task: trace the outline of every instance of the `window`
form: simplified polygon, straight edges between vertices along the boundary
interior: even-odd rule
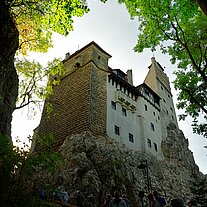
[[[158,120],[160,120],[160,117],[158,115]]]
[[[133,134],[129,133],[129,141],[133,143],[134,141]]]
[[[98,56],[98,60],[102,59],[101,58],[101,56]]]
[[[169,114],[168,110],[166,110],[167,116]]]
[[[166,103],[165,99],[163,99],[164,103]]]
[[[154,117],[155,116],[155,112],[153,112]]]
[[[115,129],[114,127],[115,131],[116,136],[117,135],[120,135],[120,127],[119,127],[115,125]]]
[[[150,123],[151,127],[151,130],[154,131],[155,131],[155,128],[153,123]]]
[[[154,143],[154,147],[155,151],[158,151],[157,145],[158,144]]]
[[[159,105],[159,99],[158,98],[154,96],[154,102]]]
[[[115,110],[116,110],[116,102],[112,101],[111,102],[111,108]]]
[[[145,111],[149,110],[148,109],[146,104],[145,107]]]
[[[163,89],[163,87],[161,86],[162,91]]]
[[[171,111],[173,111],[173,109],[174,108],[170,107]]]
[[[147,96],[149,96],[150,95],[149,91],[145,88],[144,87],[144,91]]]
[[[151,140],[149,139],[147,139],[147,144],[149,148],[153,147],[151,145]]]
[[[174,120],[174,117],[172,115],[172,120]]]
[[[123,106],[122,108],[122,112],[123,116],[127,116],[127,111]]]

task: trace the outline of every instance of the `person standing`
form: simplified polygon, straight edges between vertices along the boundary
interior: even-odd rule
[[[104,199],[104,205],[103,203],[102,207],[109,207],[110,201],[111,203],[112,198],[111,194],[107,194],[105,198]]]
[[[156,200],[159,202],[160,206],[161,207],[165,206],[167,204],[163,196],[162,196],[156,191],[154,191],[153,194]]]
[[[125,202],[120,196],[120,193],[117,189],[114,193],[114,197],[111,201],[109,205],[109,207],[127,207],[127,206]]]
[[[169,204],[173,207],[184,207],[185,205],[185,203],[183,199],[179,197],[175,198],[173,198],[171,199]]]
[[[80,191],[78,189],[76,197],[77,206],[80,207],[85,207],[85,201],[84,197]]]
[[[152,193],[149,193],[147,196],[147,197],[149,201],[149,207],[160,207],[160,205],[158,201],[157,201]]]
[[[190,207],[197,207],[197,204],[195,200],[191,200],[186,204]]]
[[[127,206],[128,207],[132,206],[130,205],[130,201],[129,200],[125,194],[124,195],[123,193],[122,198],[125,202]]]
[[[68,193],[65,189],[63,185],[63,177],[59,176],[57,179],[56,184],[57,188],[56,189],[54,193],[53,191],[53,199],[60,202],[64,203],[68,203],[70,198],[69,194]]]

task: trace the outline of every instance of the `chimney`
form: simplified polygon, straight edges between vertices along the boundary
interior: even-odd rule
[[[133,80],[132,69],[128,69],[130,70],[127,70],[127,78],[128,84],[129,82],[132,86],[133,84]]]
[[[156,62],[155,57],[152,57],[151,60],[152,64],[156,64]]]
[[[67,54],[66,52],[65,59],[66,61],[70,56],[70,52],[68,52]]]

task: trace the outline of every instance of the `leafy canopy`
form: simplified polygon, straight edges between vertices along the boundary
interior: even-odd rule
[[[35,0],[9,0],[5,2],[9,5],[11,15],[13,18],[19,33],[19,49],[17,53],[18,57],[15,62],[18,73],[20,78],[18,104],[17,109],[29,104],[30,103],[38,104],[41,100],[52,93],[52,89],[51,84],[58,84],[59,80],[55,79],[48,82],[47,88],[43,82],[47,80],[49,76],[57,74],[61,75],[63,72],[63,68],[61,62],[56,59],[49,63],[47,67],[42,67],[39,62],[32,61],[25,57],[30,51],[37,52],[47,52],[50,47],[52,47],[52,37],[53,31],[62,35],[68,35],[69,31],[73,30],[73,16],[82,16],[89,10],[84,0],[53,0],[49,1]]]
[[[134,49],[137,52],[142,52],[146,47],[155,50],[158,46],[164,54],[167,53],[171,56],[171,62],[178,65],[178,69],[175,73],[177,77],[174,83],[176,88],[179,92],[178,100],[179,102],[177,106],[185,111],[185,113],[179,117],[184,119],[189,114],[194,120],[193,126],[194,132],[201,134],[207,137],[207,126],[205,122],[207,119],[207,108],[206,104],[207,92],[207,35],[207,18],[199,8],[195,1],[189,0],[178,0],[174,1],[168,0],[119,0],[120,3],[125,3],[128,10],[132,18],[136,17],[140,23],[139,27],[138,40],[137,44]],[[199,118],[201,114],[205,121],[199,123]]]
[[[49,62],[48,62],[46,67],[44,67],[38,62],[29,60],[25,58],[18,59],[18,57],[15,62],[16,63],[15,65],[18,71],[19,77],[19,96],[17,100],[19,104],[19,106],[15,109],[21,108],[30,103],[32,103],[36,105],[36,106],[40,106],[40,105],[43,99],[48,97],[48,96],[53,94],[52,85],[58,85],[60,80],[59,78],[64,72],[64,68],[62,62],[58,59],[54,59],[53,61]],[[50,78],[49,80],[47,79],[52,76],[54,76],[57,78]]]
[[[81,0],[60,0],[62,1],[56,0],[45,1],[37,0],[23,0],[25,1],[17,0],[8,1],[10,7],[10,11],[14,19],[19,32],[20,48],[21,53],[25,54],[29,51],[43,52],[47,52],[48,48],[52,46],[52,31],[63,35],[68,35],[69,31],[73,30],[73,16],[83,16],[84,13],[89,11],[85,2]]]

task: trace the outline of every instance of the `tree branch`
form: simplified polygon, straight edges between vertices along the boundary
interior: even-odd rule
[[[203,72],[206,73],[207,65],[207,47],[205,47],[204,55],[204,59],[205,63],[204,65]]]
[[[202,63],[203,57],[202,48],[200,43],[199,41],[198,45],[200,52],[200,57],[199,66],[197,67],[201,68],[202,67]]]
[[[30,81],[29,82],[29,83],[25,90],[25,93],[23,93],[23,99],[19,107],[22,107],[20,106],[24,105],[24,103],[26,99],[27,96],[28,98],[28,103],[30,98],[29,97],[31,92],[35,85],[36,81],[35,82],[34,78],[36,74],[35,70],[33,74],[33,75]],[[33,83],[31,82],[33,81]],[[32,83],[32,86],[31,84]]]
[[[178,42],[185,48],[187,52],[189,57],[191,60],[193,66],[198,72],[206,83],[207,81],[207,77],[204,72],[200,69],[196,63],[194,57],[193,59],[192,53],[191,53],[186,41],[185,40],[184,38],[185,43],[180,39],[177,27],[176,27],[172,21],[171,20],[171,24],[176,33],[176,37]],[[179,25],[177,21],[178,27]]]
[[[16,110],[20,109],[32,103],[37,104],[35,103],[42,102],[44,101],[40,100],[42,101],[38,100],[28,100],[28,102],[22,105],[18,106],[15,107],[15,111]]]
[[[18,49],[21,49],[23,44],[30,43],[30,42],[36,40],[34,39],[29,39],[31,40],[26,40],[21,42],[21,44],[20,44]]]
[[[190,91],[190,90],[186,88],[182,88],[181,90],[185,91],[190,97],[189,101],[193,104],[197,104],[195,105],[199,106],[200,109],[206,114],[207,114],[207,109],[205,109],[205,106],[201,105],[193,95],[192,91]]]

